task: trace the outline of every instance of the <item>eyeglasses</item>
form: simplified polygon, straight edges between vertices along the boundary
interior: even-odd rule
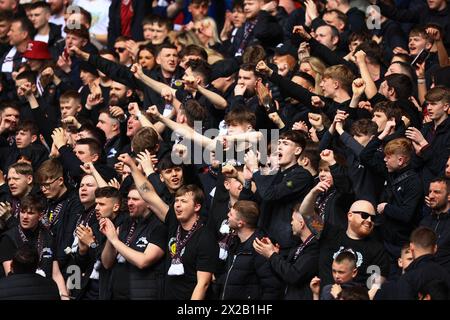
[[[117,47],[113,49],[116,49],[114,50],[120,53],[122,53],[127,49],[123,47]]]
[[[374,220],[376,216],[377,215],[370,214],[366,212],[362,211],[350,211],[355,214],[359,214],[363,220],[366,220],[370,218],[373,222]]]
[[[61,177],[58,177],[56,178],[50,182],[40,183],[40,188],[49,189],[51,185],[52,184]]]

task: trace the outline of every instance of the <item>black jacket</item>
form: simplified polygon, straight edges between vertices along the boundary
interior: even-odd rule
[[[282,250],[282,255],[286,255],[288,250],[297,244],[298,239],[293,237],[291,224],[292,210],[296,203],[302,201],[305,196],[313,186],[313,178],[311,174],[297,164],[287,169],[274,175],[263,175],[259,172],[253,173],[253,179],[257,187],[257,194],[261,197],[262,201],[260,206],[261,212],[258,224],[263,229],[279,244]],[[245,195],[243,190],[240,197]]]
[[[393,54],[393,48],[400,47],[406,50],[408,50],[407,36],[404,33],[399,23],[395,21],[389,19],[382,23],[381,22],[380,28],[375,28],[370,30],[372,34],[378,37],[382,37],[381,44],[383,51],[383,55],[385,62],[391,61]]]
[[[45,278],[37,274],[12,274],[7,277],[0,280],[0,300],[60,300],[59,290],[55,282],[51,279]]]
[[[261,231],[257,230],[244,243],[240,243],[239,238],[236,236],[236,243],[230,249],[227,261],[227,271],[218,281],[224,285],[221,291],[220,299],[225,300],[256,300],[279,299],[281,295],[282,284],[271,269],[268,261],[254,250],[253,245],[254,238],[262,238],[265,234]]]
[[[149,15],[152,11],[152,3],[148,1],[144,0],[132,0],[133,11],[133,15],[131,23],[131,36],[134,41],[139,41],[143,40],[143,35],[142,22],[145,16]],[[122,35],[121,28],[121,0],[112,0],[109,10],[108,40],[108,48],[113,49],[116,38]]]
[[[269,260],[271,268],[284,282],[287,286],[285,293],[284,299],[289,300],[312,300],[312,293],[309,286],[312,278],[318,274],[319,250],[319,244],[318,240],[314,238],[304,247],[298,255],[298,257],[295,257],[297,251],[302,244],[295,248],[291,249],[287,259],[283,259],[279,254],[273,254]]]
[[[437,214],[438,213],[432,213],[424,218],[421,222],[420,225],[428,227],[434,230],[437,236],[437,243],[438,249],[436,253],[434,258],[435,262],[441,265],[450,273],[450,212],[448,211]]]
[[[388,174],[387,184],[385,187],[384,192],[381,198],[381,202],[387,202],[382,215],[384,221],[381,227],[381,233],[385,242],[387,249],[393,257],[400,257],[400,247],[409,241],[410,234],[418,224],[420,220],[423,198],[423,191],[422,182],[418,174],[408,166],[397,172]],[[397,252],[392,252],[394,250]]]
[[[448,4],[444,10],[440,11],[432,10],[425,4],[422,6],[418,6],[412,9],[400,9],[395,6],[388,5],[384,2],[379,0],[376,4],[381,8],[381,14],[391,19],[401,22],[409,22],[417,24],[424,26],[429,23],[438,24],[442,28],[442,32],[444,44],[448,51],[450,48],[450,9]]]
[[[266,48],[274,47],[279,43],[283,42],[283,32],[282,28],[278,23],[276,17],[271,16],[267,11],[261,10],[258,15],[256,24],[252,32],[249,36],[247,40],[246,45],[244,49],[250,45],[255,44],[259,44]],[[241,43],[244,39],[245,24],[239,28],[231,44],[229,55],[231,57],[235,56],[235,55],[239,50]]]
[[[450,116],[434,130],[434,123],[425,124],[421,130],[422,134],[429,144],[429,145],[421,150],[420,155],[413,158],[413,166],[417,169],[421,169],[423,182],[424,192],[428,193],[429,184],[431,180],[442,175],[445,169],[446,163],[450,154]]]
[[[395,287],[396,287],[396,294],[394,297],[401,300],[418,300],[418,294],[423,285],[434,280],[442,280],[447,284],[447,288],[450,288],[450,276],[446,270],[434,260],[434,256],[427,254],[416,259],[412,262],[405,271],[405,274],[401,276]]]

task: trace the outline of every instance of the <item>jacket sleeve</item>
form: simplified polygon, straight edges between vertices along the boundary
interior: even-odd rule
[[[45,116],[40,107],[39,107],[35,109],[32,109],[32,113],[39,130],[48,146],[50,148],[52,147],[53,141],[51,137],[52,133],[55,128],[55,126],[52,122],[47,120]]]
[[[272,270],[269,261],[255,252],[255,269],[257,274],[260,281],[262,292],[262,300],[269,300],[280,299],[282,291],[283,284]]]
[[[275,46],[279,41],[280,43],[283,36],[283,29],[278,23],[275,17],[271,16],[267,11],[261,10],[258,16],[258,21],[255,27],[254,32],[254,36],[260,41],[265,44],[271,44]]]
[[[139,89],[140,85],[137,79],[135,78],[133,73],[125,66],[103,58],[96,54],[90,54],[88,62],[101,71],[113,80],[121,83],[132,89]]]
[[[60,157],[61,162],[65,170],[67,170],[74,179],[79,180],[81,177],[83,173],[81,168],[80,167],[83,163],[77,158],[75,154],[71,148],[67,146],[64,146],[59,149]]]
[[[420,183],[415,183],[412,180],[411,182],[402,186],[407,189],[403,191],[405,195],[401,200],[398,196],[396,198],[398,199],[396,204],[389,203],[385,206],[384,213],[387,216],[398,221],[406,223],[411,223],[414,216],[416,212],[417,207],[421,202],[423,198],[423,189]],[[391,192],[396,192],[396,189]]]
[[[336,164],[330,166],[330,171],[333,178],[335,188],[342,193],[346,194],[351,193],[353,192],[352,187],[352,185],[348,175],[346,171],[343,167],[336,163]]]
[[[312,186],[312,179],[309,179],[307,171],[293,170],[285,176],[281,182],[277,184],[273,184],[277,174],[271,175],[263,175],[258,171],[253,174],[253,178],[256,184],[259,193],[262,199],[271,201],[276,200],[280,200],[287,197],[298,197],[299,192],[300,193],[306,194]]]
[[[282,94],[287,97],[291,97],[297,100],[302,104],[309,108],[312,108],[311,102],[311,98],[314,94],[305,89],[303,86],[299,85],[288,79],[279,75],[278,73],[274,72],[268,79],[279,87]]]
[[[383,177],[387,177],[387,169],[385,164],[383,160],[376,156],[377,150],[383,142],[376,137],[370,141],[365,148],[361,151],[360,156],[361,163],[362,163],[371,169],[374,173],[382,175]]]
[[[311,50],[311,55],[319,58],[328,65],[337,65],[341,64],[349,67],[354,74],[357,75],[359,74],[359,70],[357,66],[352,62],[350,62],[338,56],[336,53],[313,38],[307,41],[309,42]]]
[[[349,149],[357,156],[359,156],[362,151],[365,148],[355,140],[349,133],[345,132],[344,131],[342,135],[340,135],[340,139],[348,149]]]
[[[400,9],[395,6],[385,4],[384,1],[379,0],[376,4],[380,7],[381,14],[386,17],[400,22],[404,22],[419,23],[420,15],[424,13],[423,11],[428,9],[425,5],[413,10],[404,9]]]
[[[292,285],[298,285],[302,283],[308,283],[318,272],[318,254],[303,254],[294,262],[296,263],[291,263],[282,258],[280,255],[275,253],[270,257],[269,261],[272,268],[277,275],[282,278],[285,283]]]

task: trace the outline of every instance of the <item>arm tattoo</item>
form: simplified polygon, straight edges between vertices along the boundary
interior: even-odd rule
[[[148,192],[150,192],[149,183],[147,182],[143,183],[139,188],[139,190],[145,193]]]

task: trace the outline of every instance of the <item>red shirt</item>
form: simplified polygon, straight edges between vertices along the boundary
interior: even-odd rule
[[[121,3],[120,13],[121,23],[121,35],[131,37],[131,27],[132,19],[134,15],[132,3],[132,0],[122,0]]]

